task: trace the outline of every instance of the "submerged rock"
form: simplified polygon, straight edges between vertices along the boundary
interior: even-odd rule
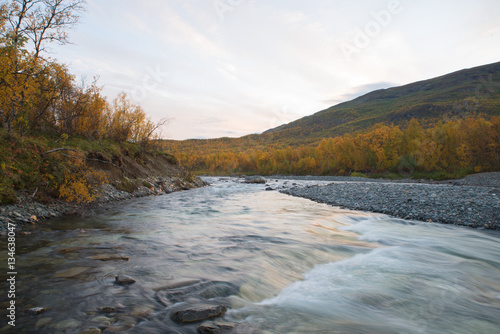
[[[170,306],[177,303],[185,301],[188,299],[193,300],[198,300],[202,303],[209,299],[218,298],[222,298],[238,294],[239,292],[239,287],[229,282],[217,281],[185,280],[187,281],[181,281],[176,284],[174,283],[169,286],[164,287],[162,290],[157,291],[156,296],[160,302],[166,306]]]
[[[97,309],[99,313],[103,313],[105,314],[109,313],[113,313],[115,312],[115,308],[113,307],[100,307]]]
[[[55,273],[54,277],[59,278],[71,278],[76,276],[86,271],[91,268],[85,267],[77,267],[58,272]]]
[[[128,285],[133,284],[137,281],[136,280],[129,276],[125,275],[120,275],[115,277],[115,283],[119,285]]]
[[[218,322],[205,323],[197,327],[198,332],[202,334],[219,334],[228,333],[232,331],[235,327],[235,324],[231,323],[223,322],[216,321]]]
[[[76,328],[81,326],[81,322],[75,319],[71,318],[59,322],[54,325],[53,327],[54,329],[66,331],[72,328]]]
[[[42,318],[37,321],[35,325],[35,327],[42,327],[46,326],[51,323],[53,319],[49,317],[45,318]]]
[[[202,304],[200,305],[192,306],[188,308],[179,310],[172,313],[171,318],[174,321],[181,324],[188,323],[192,323],[199,322],[210,319],[218,317],[223,316],[228,309],[223,305],[218,305]]]

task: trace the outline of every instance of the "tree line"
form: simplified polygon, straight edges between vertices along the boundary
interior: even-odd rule
[[[219,152],[205,154],[194,146],[175,152],[181,164],[193,170],[204,173],[223,173],[228,174],[241,173],[281,174],[349,175],[353,173],[372,173],[389,172],[404,174],[442,172],[448,175],[461,171],[465,173],[500,170],[500,117],[493,117],[488,120],[482,117],[471,117],[439,123],[432,127],[425,128],[414,118],[406,127],[381,125],[377,125],[366,133],[349,134],[332,138],[325,138],[316,146],[301,145],[281,147],[277,146],[266,149],[225,150],[219,141]]]
[[[71,74],[66,66],[47,56],[47,48],[52,43],[64,44],[68,42],[67,31],[78,22],[80,13],[84,10],[84,0],[13,0],[0,5],[0,126],[11,135],[20,135],[51,132],[73,136],[83,136],[89,139],[107,138],[120,142],[129,141],[144,144],[153,139],[155,131],[167,121],[164,119],[157,123],[152,122],[141,107],[130,100],[125,93],[121,93],[110,103],[104,95],[95,78],[91,83],[78,82],[75,76]]]

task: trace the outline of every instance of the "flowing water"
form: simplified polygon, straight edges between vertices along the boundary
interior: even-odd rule
[[[213,186],[162,196],[137,199],[117,204],[92,216],[58,219],[40,225],[28,236],[17,236],[17,284],[16,289],[17,321],[15,330],[6,325],[4,306],[0,333],[75,333],[93,327],[103,329],[103,333],[196,333],[197,324],[180,325],[170,319],[173,312],[187,305],[222,304],[229,307],[223,321],[238,324],[235,333],[500,333],[500,235],[496,233],[430,223],[411,222],[380,215],[344,210],[267,190],[261,185],[241,184],[232,179],[211,179]],[[116,285],[116,275],[129,275],[137,282],[130,285]],[[25,311],[36,306],[47,310],[35,316]],[[0,261],[7,264],[6,251],[2,251]],[[0,246],[7,250],[3,237]],[[309,181],[296,181],[303,186]]]

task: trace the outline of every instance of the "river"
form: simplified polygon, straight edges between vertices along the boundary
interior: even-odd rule
[[[263,185],[244,184],[228,178],[211,178],[212,186],[162,196],[134,199],[101,209],[89,216],[55,219],[36,226],[30,235],[17,235],[16,269],[18,273],[16,285],[17,320],[15,330],[7,325],[4,306],[0,331],[7,333],[76,333],[89,328],[100,328],[106,333],[196,333],[198,324],[179,324],[171,319],[172,313],[188,304],[221,304],[229,308],[222,320],[237,325],[235,333],[486,333],[500,333],[500,234],[461,227],[401,220],[382,215],[345,210],[264,189]],[[119,285],[114,281],[117,275],[128,275],[137,281],[133,285]],[[301,186],[320,181],[279,181],[273,184],[279,187],[296,183]],[[7,264],[7,251],[1,251],[0,262]],[[6,237],[0,240],[1,249],[7,250]],[[25,311],[43,307],[36,316]],[[3,292],[2,306],[8,305]]]

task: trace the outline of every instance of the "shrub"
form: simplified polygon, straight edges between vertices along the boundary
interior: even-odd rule
[[[12,184],[9,180],[5,178],[0,183],[0,204],[13,204],[17,202],[17,198],[16,193]]]

